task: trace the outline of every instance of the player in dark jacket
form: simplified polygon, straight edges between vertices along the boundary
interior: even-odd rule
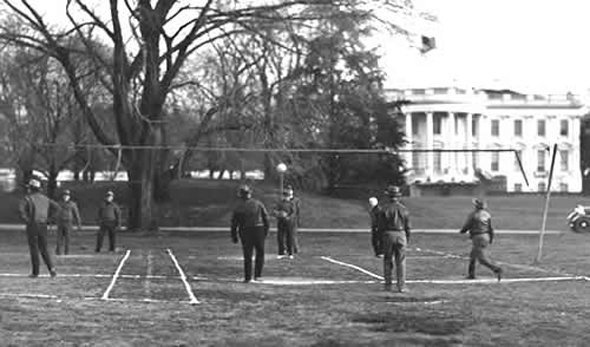
[[[47,248],[47,234],[48,230],[47,225],[49,217],[53,216],[59,212],[60,208],[58,203],[46,197],[41,191],[41,184],[39,180],[35,179],[31,179],[28,183],[27,188],[28,193],[21,202],[19,208],[21,219],[26,223],[26,231],[32,266],[32,272],[29,277],[36,278],[39,274],[39,253],[40,253],[50,273],[51,277],[55,277],[57,273]]]
[[[252,262],[253,250],[256,251],[254,274],[254,280],[257,281],[261,278],[264,262],[264,253],[265,239],[268,234],[269,228],[268,214],[264,205],[258,200],[252,198],[252,189],[247,185],[241,185],[238,191],[238,196],[241,200],[234,210],[231,221],[231,238],[233,243],[238,243],[238,238],[241,240],[244,260],[244,282],[248,283],[252,281]]]
[[[292,224],[293,246],[293,252],[297,254],[300,250],[300,246],[298,234],[298,230],[301,225],[301,199],[294,195],[294,188],[290,185],[288,185],[285,190],[289,197],[289,199],[293,205],[294,209],[294,215],[292,219]]]
[[[385,193],[389,196],[390,200],[389,204],[382,207],[379,213],[379,225],[383,232],[384,268],[385,290],[391,290],[392,280],[393,256],[395,259],[397,288],[400,293],[406,292],[405,280],[406,276],[405,250],[410,238],[410,224],[409,213],[406,207],[400,202],[401,192],[398,186],[389,186]]]
[[[98,212],[98,218],[99,230],[97,234],[97,239],[95,252],[100,252],[105,234],[108,233],[109,239],[109,251],[114,252],[115,250],[115,236],[116,232],[121,225],[121,211],[118,205],[114,201],[114,194],[112,191],[108,191],[104,201],[100,206]]]
[[[277,218],[277,225],[278,259],[281,259],[287,256],[291,259],[293,258],[295,244],[294,243],[294,229],[296,221],[295,206],[291,200],[288,191],[284,189],[282,198],[276,205],[273,211],[274,216]]]
[[[62,199],[59,203],[61,210],[57,217],[57,239],[56,254],[60,256],[62,247],[63,246],[65,256],[69,253],[70,236],[73,229],[73,223],[75,222],[79,230],[81,230],[81,220],[78,208],[75,202],[70,200],[70,191],[66,189],[62,194]]]
[[[469,232],[472,243],[472,249],[470,255],[467,279],[475,279],[475,269],[476,261],[489,268],[496,274],[498,281],[500,281],[504,270],[493,264],[489,259],[487,253],[487,249],[490,244],[492,244],[494,237],[494,232],[491,221],[491,215],[485,208],[485,203],[479,199],[473,199],[474,209],[468,216],[467,220],[459,233],[464,233]]]

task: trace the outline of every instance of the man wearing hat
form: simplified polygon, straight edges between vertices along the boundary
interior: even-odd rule
[[[114,252],[115,250],[115,235],[117,230],[121,224],[121,211],[118,205],[113,201],[114,197],[114,193],[109,190],[106,194],[105,199],[98,209],[98,218],[99,230],[97,234],[97,239],[95,251],[100,252],[105,234],[108,233],[109,239],[109,251]]]
[[[385,192],[389,199],[389,203],[380,210],[378,214],[379,216],[378,220],[379,226],[382,230],[384,259],[383,257],[384,267],[385,290],[391,290],[392,280],[393,258],[395,259],[397,286],[397,290],[401,293],[406,292],[405,281],[405,252],[406,246],[410,239],[410,225],[409,212],[405,206],[400,202],[401,192],[398,186],[389,186]]]
[[[379,222],[378,218],[380,209],[378,199],[375,197],[370,197],[368,201],[369,205],[369,213],[371,221],[371,243],[374,251],[375,257],[383,257],[383,240],[380,228],[379,227]]]
[[[49,217],[58,213],[60,208],[58,203],[46,197],[41,191],[41,183],[38,179],[34,178],[27,183],[27,194],[21,202],[19,207],[20,215],[26,226],[27,239],[31,258],[32,268],[32,272],[29,277],[36,278],[39,274],[39,255],[40,253],[50,273],[51,277],[55,277],[57,273],[47,248],[47,226]]]
[[[248,283],[252,281],[252,261],[253,249],[256,253],[254,271],[254,281],[259,280],[262,275],[262,271],[264,263],[264,253],[265,239],[268,234],[269,228],[268,213],[263,203],[256,199],[252,198],[252,189],[247,185],[243,185],[239,187],[238,194],[240,201],[234,210],[231,221],[231,238],[233,243],[238,243],[238,238],[241,240],[244,260],[244,282]]]
[[[287,257],[293,260],[294,248],[294,226],[296,222],[295,207],[291,200],[290,193],[287,189],[283,190],[281,199],[274,208],[274,215],[277,219],[277,224],[278,260]]]
[[[300,250],[300,247],[298,235],[298,229],[300,226],[301,199],[294,195],[294,189],[292,185],[287,185],[286,189],[289,199],[293,206],[294,210],[294,215],[292,219],[292,232],[293,252],[297,254]]]
[[[467,279],[475,279],[475,269],[476,261],[489,268],[496,274],[498,281],[500,281],[502,276],[503,270],[499,267],[491,263],[487,254],[487,248],[493,242],[494,236],[494,232],[491,221],[491,215],[486,209],[485,203],[480,199],[474,198],[472,201],[475,209],[469,214],[466,222],[459,233],[464,233],[469,232],[472,243],[472,249],[470,255]]]
[[[81,220],[78,207],[76,203],[70,199],[70,191],[67,189],[62,192],[62,198],[59,204],[60,206],[60,212],[57,218],[57,239],[56,254],[60,256],[62,247],[63,245],[64,255],[68,255],[69,253],[70,236],[73,229],[73,222],[75,221],[80,232],[81,228]]]

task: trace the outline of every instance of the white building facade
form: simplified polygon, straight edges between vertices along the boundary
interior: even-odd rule
[[[405,118],[405,131],[407,143],[402,150],[411,150],[403,153],[409,171],[408,183],[413,185],[447,183],[475,183],[479,181],[476,171],[502,182],[502,190],[509,192],[541,192],[546,190],[551,163],[552,147],[557,144],[551,191],[576,193],[582,191],[582,175],[580,165],[580,139],[581,119],[588,110],[571,95],[525,95],[511,91],[477,90],[452,87],[396,90],[388,90],[388,100],[409,100],[402,108]],[[515,152],[521,160],[519,165]]]

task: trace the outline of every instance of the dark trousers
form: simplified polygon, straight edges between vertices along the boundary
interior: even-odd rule
[[[489,245],[489,238],[488,234],[481,234],[472,236],[472,249],[470,254],[470,258],[468,270],[468,276],[474,278],[475,276],[475,270],[476,262],[479,261],[479,263],[487,267],[495,273],[499,273],[500,269],[501,268],[493,264],[490,260],[488,255],[487,248]]]
[[[115,251],[115,236],[117,227],[117,223],[114,221],[106,221],[101,223],[97,235],[97,239],[95,251],[100,252],[105,234],[108,233],[109,241],[109,251]]]
[[[38,276],[39,272],[39,253],[40,253],[47,267],[50,272],[54,270],[52,260],[47,249],[47,234],[48,232],[46,223],[32,223],[27,225],[26,230],[29,249],[31,258],[32,268],[32,275]]]
[[[290,255],[294,254],[295,246],[294,229],[293,224],[289,221],[278,219],[277,231],[278,253],[280,255],[285,255],[285,251]]]
[[[406,265],[405,260],[405,250],[407,242],[405,232],[401,231],[386,231],[383,233],[384,259],[384,277],[386,286],[391,286],[392,282],[393,259],[395,259],[397,285],[398,289],[403,289],[405,286],[405,269]]]
[[[374,250],[374,254],[377,256],[383,254],[383,238],[382,233],[375,228],[374,227],[371,231],[371,240],[372,246]]]
[[[57,226],[57,237],[56,254],[60,256],[62,247],[63,245],[64,250],[64,254],[69,254],[70,235],[71,235],[73,228],[72,222],[60,222]]]
[[[264,249],[266,233],[264,227],[253,227],[249,228],[245,228],[241,231],[240,236],[243,251],[244,263],[244,275],[245,281],[250,281],[252,278],[252,261],[253,251],[256,251],[254,271],[254,279],[261,277],[264,264]]]

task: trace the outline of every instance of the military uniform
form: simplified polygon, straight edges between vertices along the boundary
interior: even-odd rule
[[[278,258],[283,258],[286,252],[291,259],[294,253],[295,245],[294,231],[296,222],[295,206],[289,198],[287,190],[285,191],[282,199],[277,204],[274,210],[274,214],[277,219],[277,231],[278,253]]]
[[[300,218],[301,206],[301,201],[299,197],[294,196],[294,191],[291,185],[287,186],[287,191],[289,195],[291,203],[293,204],[294,210],[294,214],[292,222],[293,246],[293,252],[297,254],[300,250],[300,247],[298,235],[298,229],[301,224]]]
[[[100,252],[103,242],[104,237],[108,232],[109,240],[109,251],[114,252],[115,250],[115,235],[117,230],[121,224],[121,211],[118,205],[112,201],[114,195],[112,191],[108,191],[105,201],[100,206],[98,212],[98,218],[99,230],[97,234],[97,241],[96,243],[95,252]]]
[[[56,270],[53,263],[47,248],[47,236],[48,230],[47,226],[49,217],[58,213],[60,208],[58,203],[48,198],[40,192],[41,185],[38,180],[33,179],[29,181],[28,188],[29,192],[21,202],[19,207],[20,215],[26,226],[26,231],[32,266],[32,272],[29,277],[38,277],[39,273],[39,255],[40,253],[52,277],[56,277]]]
[[[69,189],[63,192],[63,200],[59,202],[60,208],[60,212],[57,217],[57,237],[56,254],[60,256],[62,247],[63,245],[64,253],[65,255],[69,254],[70,234],[71,236],[74,221],[81,230],[81,220],[77,204],[69,199],[70,193]]]
[[[475,208],[468,216],[467,220],[459,233],[464,233],[469,232],[472,243],[472,249],[470,255],[468,270],[468,279],[475,279],[475,266],[477,261],[492,270],[496,275],[500,282],[503,270],[499,267],[493,264],[489,259],[487,252],[488,246],[493,242],[494,236],[494,232],[491,221],[491,215],[485,208],[485,204],[480,199],[474,199],[473,201]]]
[[[234,210],[231,221],[231,234],[232,242],[237,243],[239,238],[241,240],[244,260],[244,282],[250,282],[252,279],[252,261],[253,251],[256,251],[254,271],[254,280],[258,280],[262,276],[262,272],[264,263],[264,253],[265,239],[268,233],[269,229],[268,213],[264,205],[259,201],[251,197],[251,189],[247,186],[242,186],[239,190],[239,196],[242,200]]]
[[[390,196],[391,201],[379,211],[379,215],[378,222],[382,230],[384,258],[383,257],[384,269],[385,290],[390,290],[392,282],[393,257],[395,260],[397,287],[399,292],[406,292],[405,281],[406,275],[405,250],[410,238],[410,224],[409,213],[406,207],[398,201],[401,194],[399,188],[393,185],[387,189],[386,194]]]
[[[383,237],[381,228],[379,228],[379,214],[381,209],[378,205],[378,202],[376,198],[373,197],[369,199],[370,208],[369,213],[371,221],[371,243],[376,257],[380,257],[383,256]]]

